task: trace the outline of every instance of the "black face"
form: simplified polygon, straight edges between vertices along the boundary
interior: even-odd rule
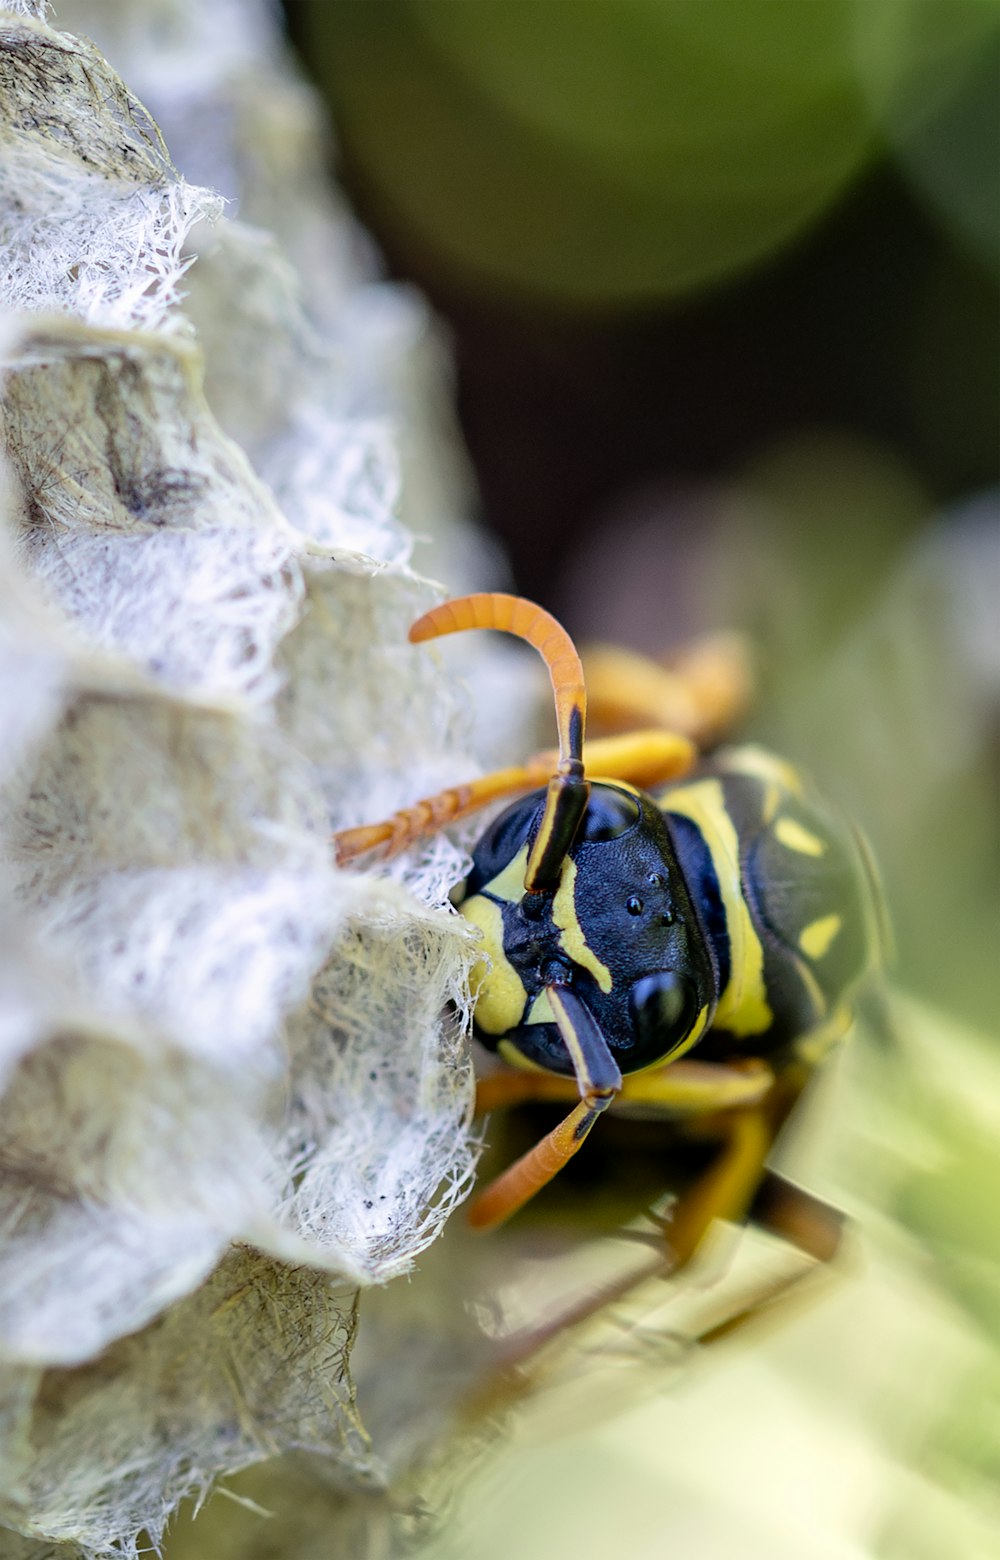
[[[466,891],[497,899],[503,918],[504,956],[515,969],[528,994],[525,1018],[536,996],[553,980],[568,981],[596,1020],[623,1074],[668,1057],[685,1041],[706,1006],[710,1011],[717,995],[715,972],[709,949],[658,808],[647,795],[596,783],[556,894],[513,900],[491,889],[497,877],[533,838],[541,819],[545,793],[541,790],[514,804],[494,822],[477,845]],[[554,1023],[521,1024],[506,1036],[528,1058],[560,1074],[574,1071]],[[498,1037],[482,1037],[495,1046]]]

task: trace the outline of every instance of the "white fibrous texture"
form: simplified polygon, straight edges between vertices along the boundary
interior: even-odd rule
[[[4,137],[0,197],[5,215],[1,285],[7,307],[70,313],[89,323],[114,327],[165,326],[177,297],[177,283],[185,268],[181,253],[188,230],[199,217],[217,214],[219,199],[177,177],[157,129],[142,106],[107,68],[95,63],[94,51],[85,43],[26,21],[0,24],[0,133]]]
[[[383,872],[337,871],[330,832],[381,816],[474,772],[467,711],[434,652],[408,645],[405,628],[436,596],[411,566],[411,526],[436,537],[435,572],[468,589],[484,558],[460,520],[467,493],[423,305],[369,277],[355,228],[323,191],[315,106],[290,71],[264,5],[166,0],[87,7],[73,0],[57,19],[118,49],[128,87],[92,42],[48,27],[40,4],[0,11],[0,291],[5,469],[0,558],[0,1513],[11,1555],[136,1555],[185,1497],[201,1497],[219,1475],[286,1452],[328,1469],[341,1501],[384,1484],[393,1449],[420,1440],[412,1425],[392,1424],[384,1447],[368,1438],[350,1372],[360,1289],[406,1272],[469,1188],[475,1160],[467,1038],[470,937],[446,900],[467,859],[446,837],[431,839]],[[225,217],[209,181],[258,227]],[[173,161],[155,121],[182,143]]]

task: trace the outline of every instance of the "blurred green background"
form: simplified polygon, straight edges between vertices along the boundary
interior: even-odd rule
[[[748,627],[758,652],[761,687],[751,732],[808,764],[874,835],[895,913],[902,978],[951,1009],[993,1027],[1000,846],[997,812],[998,693],[996,516],[1000,243],[1000,7],[995,0],[287,0],[289,31],[307,69],[327,93],[338,140],[337,171],[395,275],[425,290],[452,333],[463,429],[479,482],[484,523],[502,540],[516,587],[556,611],[576,636],[609,638],[653,653],[709,627]]]

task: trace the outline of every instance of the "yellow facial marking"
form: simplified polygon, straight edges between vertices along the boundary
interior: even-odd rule
[[[778,819],[774,826],[774,835],[786,848],[797,853],[817,857],[823,855],[826,849],[826,842],[807,829],[797,821],[787,816]]]
[[[525,844],[501,872],[485,886],[484,891],[494,898],[517,904],[524,895],[524,883],[528,857],[528,848]]]
[[[842,927],[842,917],[835,912],[815,920],[805,927],[799,937],[799,947],[811,960],[819,960],[824,957]]]
[[[553,799],[552,780],[547,792],[545,805],[538,831],[528,856],[529,863],[536,869],[549,844],[556,818],[556,809]]]
[[[462,906],[461,914],[479,929],[482,953],[473,967],[470,977],[477,1023],[487,1034],[502,1035],[521,1023],[527,1001],[527,993],[519,976],[504,956],[502,914],[499,906],[481,895],[472,895]]]
[[[555,1015],[552,1009],[547,990],[542,990],[533,1002],[525,1020],[529,1024],[556,1023]]]
[[[560,944],[572,962],[592,973],[602,993],[610,992],[612,984],[611,972],[594,953],[587,943],[576,912],[575,899],[576,864],[570,857],[563,864],[559,887],[553,899],[552,914],[554,923],[560,931]]]
[[[769,1028],[774,1018],[766,996],[763,951],[740,888],[739,845],[736,829],[727,811],[721,782],[712,777],[667,792],[661,803],[665,810],[689,817],[699,829],[712,858],[719,885],[730,940],[731,972],[715,1013],[714,1024],[738,1036],[758,1035]]]
[[[682,1044],[671,1054],[670,1061],[675,1061],[694,1046],[707,1028],[710,1016],[710,1007],[706,1005],[701,1009],[690,1033]]]

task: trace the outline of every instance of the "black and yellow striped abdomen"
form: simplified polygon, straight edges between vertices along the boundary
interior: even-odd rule
[[[715,960],[719,995],[712,1029],[697,1048],[705,1057],[730,1055],[739,1050],[763,1056],[819,1029],[843,1027],[846,1000],[857,981],[879,958],[880,897],[868,854],[857,829],[820,800],[792,766],[756,746],[723,750],[684,781],[655,792]]]

